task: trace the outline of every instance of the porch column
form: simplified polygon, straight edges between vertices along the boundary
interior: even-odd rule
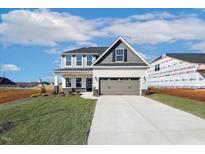
[[[55,80],[54,85],[57,86],[58,86],[58,77],[59,76],[55,75]]]
[[[57,94],[59,93],[59,89],[58,80],[58,75],[56,73],[55,75],[54,88],[54,93]]]

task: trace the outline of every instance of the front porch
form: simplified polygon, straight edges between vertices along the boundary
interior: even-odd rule
[[[55,79],[55,87],[58,87],[59,84],[58,81],[60,78],[62,85],[62,91],[66,93],[73,92],[92,92],[93,90],[92,74],[91,70],[84,69],[79,70],[77,69],[73,70],[67,69],[59,69],[54,71]]]

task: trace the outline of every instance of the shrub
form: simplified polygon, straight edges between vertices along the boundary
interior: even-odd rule
[[[145,95],[150,95],[149,90],[146,90],[145,93]]]
[[[64,94],[64,92],[62,91],[60,91],[59,94]]]
[[[41,93],[40,91],[41,94],[46,93],[46,91],[45,87],[41,87]]]
[[[78,92],[77,90],[76,95],[80,96],[81,95],[79,90]]]
[[[60,96],[65,96],[66,94],[62,91],[60,92],[59,93]]]
[[[41,96],[50,96],[46,93],[42,93]]]
[[[37,97],[41,95],[40,93],[35,93],[37,94],[33,94],[29,97]]]
[[[53,95],[57,95],[55,91],[52,92]]]
[[[154,91],[150,89],[145,91],[145,95],[149,95],[154,94]]]
[[[93,92],[93,96],[98,96],[98,91],[94,86]]]
[[[71,95],[73,94],[73,91],[69,91],[68,94]]]

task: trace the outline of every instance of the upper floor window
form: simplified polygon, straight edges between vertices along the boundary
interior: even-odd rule
[[[69,56],[66,56],[66,66],[71,66],[71,56],[67,55]]]
[[[117,48],[115,51],[115,61],[118,62],[123,62],[124,60],[124,49],[122,48]]]
[[[160,69],[160,64],[156,64],[158,65],[155,65],[155,71],[159,71]]]
[[[87,58],[87,66],[93,65],[92,64],[92,55],[88,55]]]
[[[81,55],[77,55],[76,58],[76,66],[82,66],[82,56]]]

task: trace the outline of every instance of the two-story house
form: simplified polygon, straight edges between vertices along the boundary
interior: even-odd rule
[[[64,52],[61,55],[61,69],[57,69],[53,71],[55,75],[55,86],[58,85],[57,81],[57,76],[61,76],[62,80],[62,86],[64,93],[72,90],[83,92],[96,90],[100,94],[108,95],[117,94],[132,94],[141,95],[142,91],[147,89],[147,69],[149,69],[149,65],[147,61],[132,47],[121,37],[120,37],[115,41],[108,47],[94,47],[82,48]]]

